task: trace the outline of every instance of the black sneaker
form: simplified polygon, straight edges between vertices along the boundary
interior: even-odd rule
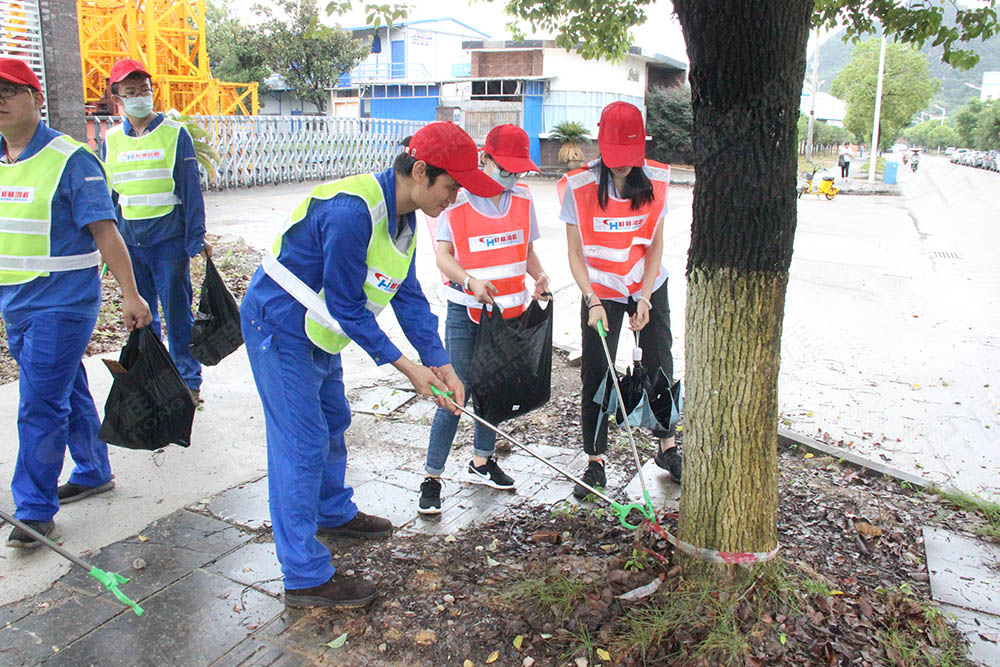
[[[432,515],[441,514],[441,504],[440,495],[442,486],[439,479],[431,477],[426,477],[420,487],[421,494],[419,499],[418,510],[419,514]]]
[[[58,497],[60,505],[69,504],[81,500],[90,496],[108,491],[114,488],[115,482],[112,480],[96,487],[92,487],[76,484],[69,482],[58,487]]]
[[[665,450],[660,449],[654,457],[654,460],[657,466],[669,472],[674,481],[680,483],[682,471],[682,459],[678,448],[676,446]]]
[[[15,526],[9,536],[6,543],[7,547],[16,548],[33,549],[42,546],[42,543],[32,535],[18,527]],[[54,531],[54,521],[45,522],[30,520],[23,520],[22,523],[44,536],[47,537]]]
[[[494,459],[490,457],[483,466],[476,467],[471,460],[467,468],[467,481],[474,483],[486,485],[499,489],[512,489],[516,486],[513,479],[502,471]]]
[[[582,481],[592,487],[602,490],[607,485],[605,467],[602,461],[592,461],[589,462],[582,476]],[[578,483],[574,486],[573,495],[578,499],[583,499],[592,492]]]

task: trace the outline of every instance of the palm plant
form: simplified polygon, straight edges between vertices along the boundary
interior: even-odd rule
[[[210,184],[215,184],[218,179],[217,165],[221,161],[221,157],[217,151],[210,143],[211,135],[197,123],[195,117],[180,114],[175,110],[170,110],[166,114],[173,120],[184,124],[192,139],[197,161],[205,170]]]
[[[550,138],[562,142],[558,155],[558,160],[563,163],[582,162],[586,159],[580,146],[591,141],[587,128],[581,123],[574,121],[562,121],[554,126],[550,134]]]

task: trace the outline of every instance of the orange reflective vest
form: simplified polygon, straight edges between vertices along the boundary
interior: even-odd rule
[[[504,319],[516,317],[523,313],[530,296],[525,287],[526,263],[529,242],[531,197],[528,187],[518,182],[511,191],[511,199],[507,213],[501,217],[492,217],[478,211],[467,198],[464,189],[460,193],[455,204],[449,209],[447,217],[451,227],[453,247],[457,261],[474,278],[491,281],[499,292],[492,298],[500,306]],[[470,319],[479,323],[482,306],[469,291],[446,287],[444,294],[448,300],[467,306]]]
[[[596,172],[587,166],[570,172],[561,178],[556,186],[561,204],[568,188],[576,206],[578,227],[581,238],[584,258],[594,293],[601,298],[623,298],[640,292],[645,268],[644,258],[666,204],[669,179],[669,165],[647,160],[643,169],[653,184],[653,201],[637,210],[632,209],[630,201],[609,196],[607,208],[602,210],[598,202],[598,185]]]

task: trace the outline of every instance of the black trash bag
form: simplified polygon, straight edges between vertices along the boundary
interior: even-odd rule
[[[515,416],[522,415],[547,403],[551,393],[552,341],[554,304],[550,301],[544,310],[537,301],[533,301],[519,317],[504,320],[499,314],[491,314],[483,307],[469,370],[469,383],[476,414],[494,425]]]
[[[196,407],[190,393],[167,350],[148,326],[132,332],[120,355],[119,361],[103,360],[114,378],[105,406],[105,414],[98,437],[107,443],[132,449],[156,450],[171,444],[189,447],[193,420]]]
[[[217,364],[224,358],[239,348],[243,343],[240,320],[239,307],[234,297],[227,288],[212,260],[206,259],[206,271],[201,290],[198,312],[196,314],[189,346],[191,354],[203,364],[211,366]]]

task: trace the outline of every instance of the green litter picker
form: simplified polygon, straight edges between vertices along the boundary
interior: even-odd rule
[[[12,525],[26,532],[42,544],[81,568],[102,584],[123,604],[132,609],[137,616],[143,615],[143,608],[133,601],[120,591],[119,585],[127,583],[129,579],[114,572],[107,572],[90,564],[61,547],[11,515],[0,509],[0,518]]]
[[[645,519],[652,521],[655,519],[648,491],[645,495],[646,505],[634,503],[628,504],[618,503],[602,492],[586,483],[534,451],[508,434],[465,407],[454,404],[462,413],[493,431],[499,436],[548,466],[560,474],[583,487],[596,497],[606,502],[617,514],[622,525],[627,528],[633,530],[637,529],[640,524],[629,524],[627,518],[633,510],[639,511]],[[432,384],[431,389],[435,396],[450,396],[452,392],[443,392]]]

